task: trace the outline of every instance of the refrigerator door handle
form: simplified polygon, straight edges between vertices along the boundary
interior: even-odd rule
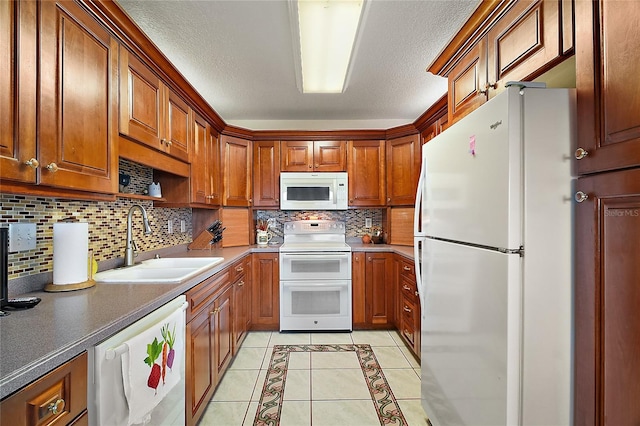
[[[414,212],[414,236],[425,236],[423,229],[424,225],[420,220],[422,215],[423,205],[426,200],[423,199],[423,195],[424,193],[423,188],[425,184],[426,168],[426,164],[424,150],[422,154],[421,168],[417,187],[416,198]]]
[[[414,238],[414,268],[416,280],[416,288],[418,292],[419,299],[421,311],[420,311],[422,316],[424,313],[424,304],[423,297],[424,291],[422,287],[422,272],[421,251],[424,240],[421,238]]]

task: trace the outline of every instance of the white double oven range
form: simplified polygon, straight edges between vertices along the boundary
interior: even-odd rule
[[[284,223],[284,241],[279,250],[280,258],[280,331],[352,331],[352,323],[351,247],[346,244],[346,231],[345,222],[324,220],[303,220]]]

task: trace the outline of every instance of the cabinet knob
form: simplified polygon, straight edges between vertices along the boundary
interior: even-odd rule
[[[368,260],[370,263],[372,261],[372,257],[368,257],[367,261]]]
[[[24,164],[34,169],[35,169],[39,167],[39,163],[36,158],[32,158],[29,160],[24,162]]]
[[[65,407],[65,403],[64,399],[59,399],[54,402],[50,403],[47,408],[49,412],[50,412],[55,415],[60,414],[58,413],[64,412],[63,411]]]
[[[389,196],[387,199],[387,202],[391,202],[391,198]]]
[[[164,145],[166,143],[166,139],[163,138],[161,139],[160,140],[161,145]]]
[[[581,203],[587,200],[588,199],[588,195],[581,191],[577,191],[574,197],[576,202]]]
[[[414,294],[415,296],[419,296],[419,292],[417,291],[415,291]]]
[[[238,272],[242,272],[243,271],[243,267],[242,266],[238,266],[234,269]]]
[[[210,312],[210,315],[214,315],[218,313],[220,310],[219,308],[215,308],[214,310]]]
[[[577,160],[580,160],[584,158],[588,155],[588,151],[580,147],[581,148],[577,148],[574,155]]]
[[[58,167],[56,163],[53,162],[46,166],[46,169],[53,173],[57,172],[58,171]]]
[[[409,291],[410,291],[411,288],[405,284],[404,286],[403,284],[403,289]]]
[[[405,305],[403,308],[405,312],[409,312],[409,313],[413,311]]]
[[[350,199],[349,202],[351,204],[355,201],[352,199]]]
[[[165,140],[165,144],[168,146],[171,146],[172,145],[172,141],[170,140]]]
[[[312,164],[309,164],[308,167],[311,168],[312,168]]]
[[[237,283],[238,287],[242,287],[244,285],[244,281],[240,281]]]

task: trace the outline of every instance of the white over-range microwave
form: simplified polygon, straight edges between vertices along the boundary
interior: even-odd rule
[[[314,173],[304,172],[300,173],[290,172],[283,172],[280,176],[280,192],[281,190],[280,206],[281,210],[346,210],[348,206],[348,180],[346,172],[324,172]]]

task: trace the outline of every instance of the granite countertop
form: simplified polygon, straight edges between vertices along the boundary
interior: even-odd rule
[[[23,310],[12,310],[9,316],[0,318],[0,399],[4,398],[109,337],[233,263],[248,253],[278,252],[277,244],[264,247],[257,245],[210,250],[177,252],[170,257],[198,257],[219,256],[224,258],[223,262],[183,283],[171,284],[116,284],[98,283],[92,288],[68,292],[52,293],[40,291],[27,294],[43,299],[35,308]],[[413,247],[350,243],[353,251],[385,251],[394,252],[413,259]]]

